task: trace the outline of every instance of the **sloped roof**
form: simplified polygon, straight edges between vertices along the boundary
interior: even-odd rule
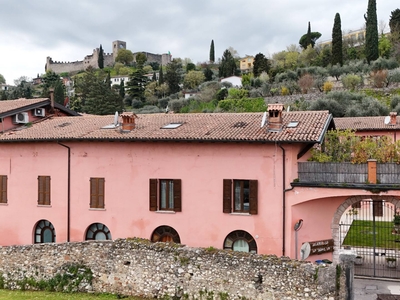
[[[102,127],[113,123],[114,116],[97,116],[87,115],[83,116],[51,118],[35,124],[28,128],[16,131],[10,131],[0,134],[0,142],[23,141],[54,141],[77,140],[113,140],[136,141],[198,141],[221,142],[296,142],[313,143],[320,142],[332,120],[331,116],[328,111],[305,111],[303,112],[283,112],[283,129],[279,132],[269,132],[266,125],[261,129],[262,113],[223,113],[189,114],[150,114],[138,115],[135,121],[135,129],[129,132],[121,132],[121,127],[110,129],[102,129]],[[182,123],[182,125],[174,129],[163,129],[162,127],[171,123]],[[287,124],[294,121],[299,121],[298,125],[293,128],[286,128]]]
[[[50,104],[50,98],[37,98],[31,99],[19,98],[21,99],[10,100],[6,100],[0,101],[0,118],[9,116],[23,111],[45,106]],[[54,107],[70,115],[74,115],[75,116],[79,114],[55,102]]]
[[[349,129],[357,131],[375,131],[373,130],[379,131],[386,130],[384,131],[393,130],[400,130],[400,123],[398,118],[396,116],[396,124],[394,125],[389,124],[385,124],[385,116],[376,116],[372,117],[354,117],[338,118],[334,118],[334,122],[336,129],[344,130]]]

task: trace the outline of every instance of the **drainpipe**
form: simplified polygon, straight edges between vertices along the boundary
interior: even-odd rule
[[[286,166],[285,162],[286,158],[285,150],[281,145],[279,142],[278,145],[282,150],[282,174],[283,186],[282,207],[283,210],[282,215],[282,220],[283,218],[282,225],[282,256],[285,256],[285,248],[286,236],[285,232],[286,228],[286,192],[291,190],[294,188],[292,187],[286,190],[286,185],[285,181],[286,175]]]
[[[68,176],[67,183],[67,242],[70,242],[70,194],[71,186],[70,182],[71,172],[71,151],[70,147],[58,142],[59,145],[64,147],[68,149],[68,165],[67,178]]]

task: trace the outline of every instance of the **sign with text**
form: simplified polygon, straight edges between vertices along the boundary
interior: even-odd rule
[[[329,252],[333,252],[334,240],[332,239],[328,239],[330,240],[325,240],[309,242],[310,246],[310,255],[316,255]]]

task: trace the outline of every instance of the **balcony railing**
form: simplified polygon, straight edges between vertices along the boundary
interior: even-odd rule
[[[376,163],[376,170],[374,166],[371,171],[367,164],[337,163],[302,162],[298,162],[298,182],[301,183],[330,184],[368,184],[375,183],[370,178],[371,172],[376,172],[376,184],[383,185],[400,185],[400,165],[395,163],[386,163],[384,164]]]

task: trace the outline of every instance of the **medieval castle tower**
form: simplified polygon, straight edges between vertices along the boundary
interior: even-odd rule
[[[58,74],[63,73],[76,73],[85,70],[90,66],[94,68],[98,68],[98,60],[100,49],[96,47],[91,55],[86,55],[82,61],[68,62],[63,62],[53,61],[51,57],[47,57],[45,67],[45,71],[52,71]],[[126,42],[117,40],[112,43],[112,53],[103,53],[104,61],[104,66],[113,66],[118,53],[119,49],[126,49]],[[171,54],[154,54],[146,52],[142,52],[147,56],[147,62],[157,62],[161,65],[167,65],[171,60]],[[136,54],[140,52],[136,52],[134,55],[134,59],[136,58]]]

